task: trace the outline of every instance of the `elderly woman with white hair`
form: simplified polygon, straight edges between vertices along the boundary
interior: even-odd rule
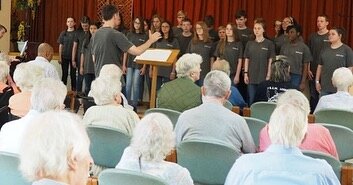
[[[30,100],[31,104],[31,108],[27,114],[23,117],[17,120],[12,121],[5,124],[2,128],[0,132],[0,151],[4,151],[14,153],[18,153],[19,151],[20,143],[24,132],[30,123],[35,117],[44,112],[52,110],[60,110],[65,108],[63,103],[67,93],[67,89],[65,85],[61,81],[50,78],[41,79],[33,86]]]
[[[177,79],[163,84],[157,95],[157,107],[170,109],[182,112],[189,109],[197,106],[201,104],[201,94],[200,87],[195,84],[195,81],[199,80],[200,76],[200,65],[202,62],[202,58],[200,55],[192,53],[194,54],[185,54],[179,58],[176,64]]]
[[[337,91],[336,93],[328,95],[322,96],[319,100],[319,101],[314,112],[316,112],[322,109],[329,108],[333,108],[351,111],[353,112],[353,98],[349,93],[349,87],[353,85],[353,76],[352,72],[349,68],[343,67],[342,67],[335,70],[332,77],[332,83],[334,87],[336,87]]]
[[[171,151],[175,146],[175,135],[173,131],[173,127],[171,121],[165,115],[158,113],[152,113],[145,116],[136,127],[132,138],[130,146],[125,149],[122,157],[116,168],[136,171],[156,176],[167,181],[169,185],[192,185],[193,183],[192,179],[187,169],[182,167],[175,163],[164,161],[164,159]]]
[[[307,132],[308,122],[309,104],[303,108],[292,102],[291,102],[278,105],[271,116],[268,127],[269,137],[272,143],[264,152],[255,154],[246,154],[237,159],[235,163],[229,172],[224,185],[243,184],[299,184],[322,185],[322,184],[339,185],[340,183],[331,166],[326,161],[319,159],[314,159],[304,155],[298,147],[304,139]]]
[[[32,185],[60,185],[64,184],[79,185],[86,185],[90,167],[93,162],[92,158],[89,152],[89,148],[90,142],[83,123],[81,119],[76,115],[63,111],[50,111],[40,115],[30,123],[24,135],[20,151],[20,164],[19,168],[22,172],[23,176],[30,181],[34,181]]]
[[[34,85],[37,82],[42,78],[44,77],[44,72],[42,68],[38,66],[32,64],[26,63],[22,63],[18,65],[17,64],[14,74],[14,80],[17,86],[20,88],[21,92],[16,94],[12,96],[11,97],[9,101],[9,106],[11,114],[18,117],[22,117],[27,114],[30,109],[30,102],[31,92]]]

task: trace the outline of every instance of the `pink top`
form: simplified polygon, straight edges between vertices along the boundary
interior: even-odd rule
[[[300,149],[305,150],[310,150],[322,152],[329,154],[338,159],[338,156],[335,144],[332,138],[328,129],[321,125],[317,124],[308,124],[308,128],[307,133],[302,143],[299,147]],[[268,125],[267,125],[260,131],[259,142],[259,152],[262,152],[268,148],[268,147],[271,143],[268,132]]]
[[[10,97],[9,102],[9,107],[11,110],[11,114],[16,115],[14,116],[22,117],[28,113],[31,105],[30,100],[31,96],[31,92],[20,92],[22,93],[18,93]]]

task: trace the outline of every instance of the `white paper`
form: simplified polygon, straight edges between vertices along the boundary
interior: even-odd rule
[[[170,55],[171,55],[172,51],[170,50],[169,50],[151,49],[149,50],[147,50],[139,56],[136,57],[134,61],[138,60],[153,61],[166,62]]]

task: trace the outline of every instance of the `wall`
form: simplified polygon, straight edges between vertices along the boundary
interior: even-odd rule
[[[0,24],[4,25],[7,29],[8,31],[0,41],[0,51],[7,53],[9,52],[10,48],[10,26],[11,8],[11,1],[9,0],[3,0],[1,1],[1,6],[0,15],[1,19]]]

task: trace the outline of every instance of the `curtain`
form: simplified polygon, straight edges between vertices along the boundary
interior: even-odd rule
[[[142,16],[149,19],[153,14],[157,13],[165,19],[170,21],[176,23],[176,12],[181,9],[187,12],[187,16],[194,22],[201,20],[207,15],[213,15],[215,19],[215,28],[221,25],[225,25],[229,22],[235,23],[235,12],[240,9],[246,10],[248,17],[247,26],[253,28],[253,20],[258,17],[263,17],[267,22],[267,26],[266,30],[268,37],[274,35],[273,23],[277,19],[281,20],[287,16],[292,16],[301,24],[303,37],[307,41],[309,34],[316,31],[316,19],[318,15],[325,14],[329,16],[330,22],[329,27],[343,27],[346,31],[347,37],[345,43],[353,47],[353,2],[350,0],[133,0],[133,17]],[[66,30],[66,18],[70,16],[74,17],[79,27],[79,20],[83,15],[87,15],[93,19],[98,20],[97,13],[97,0],[43,0],[39,10],[38,11],[36,20],[31,24],[31,40],[42,42],[44,41],[52,44],[57,52],[58,45],[56,41],[61,31]]]

